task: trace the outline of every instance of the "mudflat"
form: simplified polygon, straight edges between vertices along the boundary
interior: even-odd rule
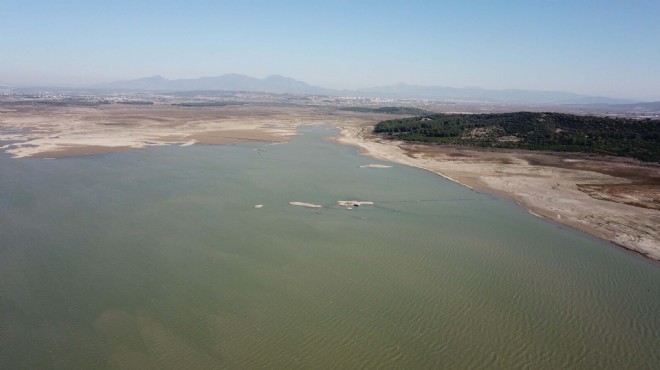
[[[329,109],[307,108],[295,108],[276,106],[249,105],[214,107],[187,107],[168,105],[136,106],[117,105],[81,106],[59,106],[27,104],[13,106],[0,110],[0,141],[10,142],[0,148],[16,158],[32,156],[51,157],[99,153],[164,145],[223,144],[252,140],[265,141],[286,141],[288,136],[295,135],[297,126],[303,123],[328,123],[332,121]],[[361,114],[346,112],[340,115],[350,122]]]

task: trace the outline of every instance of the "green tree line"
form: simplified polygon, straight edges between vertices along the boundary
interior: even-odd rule
[[[382,121],[376,125],[374,132],[382,134],[389,138],[410,141],[506,148],[514,148],[534,150],[582,152],[631,157],[646,161],[660,162],[660,121],[647,119],[641,120],[555,113],[515,112],[494,114],[438,114]]]

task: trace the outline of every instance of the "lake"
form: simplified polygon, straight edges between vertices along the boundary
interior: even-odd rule
[[[424,170],[378,161],[359,155],[357,150],[325,139],[338,133],[326,127],[305,127],[287,144],[249,143],[220,146],[162,147],[134,151],[55,159],[0,157],[0,363],[2,368],[310,368],[653,368],[660,364],[660,267],[653,262],[573,229],[534,217],[515,203],[462,187]],[[375,205],[348,208],[336,205],[339,200],[374,201]],[[314,209],[288,205],[293,201],[323,205]],[[390,168],[360,168],[372,163],[394,166]]]

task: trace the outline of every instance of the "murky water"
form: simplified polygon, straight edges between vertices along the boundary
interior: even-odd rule
[[[288,144],[174,147],[52,160],[0,158],[0,367],[5,368],[370,368],[657,368],[660,361],[660,266],[581,233],[534,217],[512,203],[466,189],[422,170],[400,166],[384,169],[358,167],[375,161],[357,154],[356,150],[321,139],[332,131],[309,127]],[[337,200],[375,201],[376,205],[349,209],[334,205]],[[312,209],[290,206],[289,201],[317,203],[325,208]]]

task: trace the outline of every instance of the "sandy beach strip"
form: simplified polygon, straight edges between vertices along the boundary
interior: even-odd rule
[[[594,198],[579,189],[578,184],[628,184],[637,173],[645,172],[648,179],[660,179],[660,166],[625,159],[619,160],[600,159],[577,154],[580,158],[568,158],[564,161],[566,154],[521,151],[483,150],[385,140],[372,134],[372,125],[341,125],[341,134],[337,142],[360,147],[362,153],[376,159],[389,161],[425,169],[454,182],[467,187],[493,193],[513,200],[530,211],[534,215],[564,224],[611,242],[619,246],[660,262],[660,210]],[[659,188],[655,186],[656,197],[660,193]]]

